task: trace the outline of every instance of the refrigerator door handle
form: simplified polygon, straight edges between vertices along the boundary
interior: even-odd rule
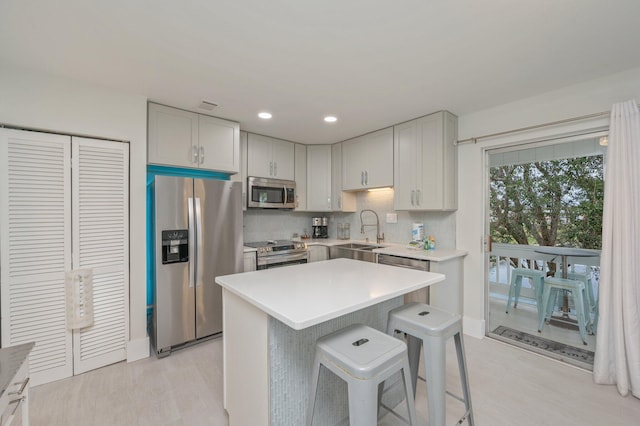
[[[203,269],[204,271],[203,262],[203,245],[202,222],[202,215],[200,198],[196,196],[195,201],[195,224],[197,234],[195,239],[196,243],[196,262],[198,266],[196,270],[196,287],[202,286],[203,282]]]
[[[195,264],[194,260],[195,246],[194,214],[194,206],[193,208],[194,200],[191,196],[188,199],[188,215],[189,249],[189,258],[191,259],[189,262],[189,288],[193,287],[195,271]]]

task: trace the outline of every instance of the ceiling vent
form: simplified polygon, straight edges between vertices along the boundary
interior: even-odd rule
[[[219,104],[211,101],[206,100],[202,100],[199,106],[199,108],[206,110],[211,111],[217,107],[219,106]]]

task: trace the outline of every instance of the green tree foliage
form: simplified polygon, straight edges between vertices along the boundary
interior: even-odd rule
[[[562,246],[601,249],[602,212],[603,208],[604,185],[603,156],[591,156],[577,158],[492,167],[490,171],[491,181],[490,205],[491,211],[491,236],[495,242],[528,245]]]

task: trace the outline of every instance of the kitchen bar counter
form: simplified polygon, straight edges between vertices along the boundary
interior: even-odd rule
[[[217,277],[215,281],[223,287],[224,391],[224,403],[229,416],[229,426],[304,424],[309,390],[309,381],[316,339],[353,323],[363,323],[384,331],[388,311],[402,304],[404,294],[443,281],[445,275],[346,259],[335,259],[326,261]],[[322,382],[318,392],[320,413],[316,425],[337,424],[343,420],[347,409],[345,391],[330,377]],[[247,409],[248,400],[252,409]]]

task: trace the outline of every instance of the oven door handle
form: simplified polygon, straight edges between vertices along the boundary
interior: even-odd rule
[[[279,255],[266,256],[262,257],[258,257],[258,265],[271,265],[275,264],[307,259],[308,255],[307,251],[302,253],[298,253]]]

